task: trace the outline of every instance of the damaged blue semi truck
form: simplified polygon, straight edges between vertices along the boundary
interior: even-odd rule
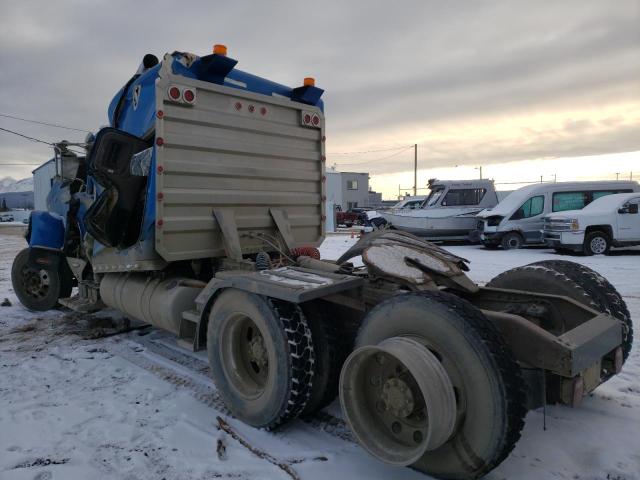
[[[550,402],[577,406],[583,397],[621,370],[632,344],[632,323],[624,301],[611,284],[587,267],[564,261],[547,261],[506,271],[481,288],[467,277],[468,261],[407,233],[383,229],[366,235],[336,261],[320,260],[317,248],[325,233],[325,122],[321,90],[310,77],[293,89],[241,71],[220,44],[211,55],[198,56],[180,51],[165,55],[161,62],[151,54],[109,104],[109,125],[87,139],[85,155],[63,142],[56,145],[56,171],[47,211],[32,212],[26,238],[29,246],[18,254],[12,268],[13,288],[25,308],[40,311],[62,306],[85,313],[112,308],[126,316],[172,332],[183,347],[208,351],[213,382],[232,414],[248,424],[272,430],[299,416],[312,416],[339,396],[344,418],[362,447],[383,462],[415,469],[438,478],[471,479],[483,476],[507,458],[519,438],[526,412]]]

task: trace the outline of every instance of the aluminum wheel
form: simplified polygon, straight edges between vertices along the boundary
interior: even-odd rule
[[[590,243],[590,247],[591,251],[595,254],[603,254],[607,249],[608,244],[605,238],[600,236],[596,236],[591,239]]]
[[[348,358],[343,367],[340,380],[340,399],[347,422],[363,447],[374,456],[387,463],[406,466],[415,463],[427,451],[434,450],[446,442],[453,432],[456,420],[456,400],[453,386],[445,370],[436,356],[427,349],[419,339],[407,337],[391,337],[375,345],[358,348]]]

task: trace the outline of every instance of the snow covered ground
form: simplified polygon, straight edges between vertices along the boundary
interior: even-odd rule
[[[423,479],[427,477],[407,469],[393,468],[375,461],[349,440],[348,431],[333,417],[295,422],[274,434],[252,429],[228,417],[208,377],[206,357],[177,349],[171,336],[150,328],[98,339],[96,334],[113,332],[121,326],[121,320],[108,314],[98,318],[57,311],[34,315],[21,308],[11,288],[10,270],[13,257],[25,245],[21,236],[0,233],[0,301],[7,297],[13,306],[0,307],[0,479],[201,479],[224,478],[251,479],[288,479],[293,477],[276,464],[286,464],[300,479]],[[495,479],[640,479],[640,352],[635,346],[622,374],[597,389],[577,410],[559,406],[547,407],[547,430],[543,432],[543,419],[541,411],[529,412],[521,441],[508,459],[486,478]],[[605,275],[622,293],[634,319],[640,318],[640,251],[605,257],[572,257]],[[475,246],[454,246],[446,248],[471,260],[471,278],[483,283],[506,269],[543,259],[558,258],[547,250],[487,251]],[[321,247],[324,258],[335,258],[356,241],[348,236],[330,236]],[[255,455],[218,427],[217,415],[227,421],[240,436],[270,456]],[[334,403],[328,410],[335,414],[338,409]]]

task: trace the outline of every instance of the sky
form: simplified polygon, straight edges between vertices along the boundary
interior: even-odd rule
[[[425,188],[428,178],[474,178],[483,166],[483,175],[502,183],[555,178],[559,180],[628,177],[631,171],[640,176],[640,0],[590,1],[429,1],[230,1],[66,1],[46,2],[2,0],[0,23],[0,113],[93,131],[107,123],[106,109],[115,92],[131,77],[145,53],[162,54],[176,50],[208,55],[214,43],[225,43],[240,69],[295,87],[311,75],[325,92],[328,164],[344,171],[369,171],[372,187],[388,198],[413,187],[413,144],[418,144],[418,188]],[[0,177],[25,178],[34,167],[7,164],[39,164],[50,157],[49,147],[0,131]],[[31,124],[0,116],[0,127],[48,141],[82,141],[85,133]]]

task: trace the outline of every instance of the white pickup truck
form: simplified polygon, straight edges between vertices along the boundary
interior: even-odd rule
[[[582,252],[586,255],[607,254],[612,246],[617,247],[640,245],[640,216],[639,212],[640,192],[615,194],[602,197],[594,201],[581,210],[564,211],[548,215],[544,218],[543,237],[545,243],[558,251],[572,250]]]

